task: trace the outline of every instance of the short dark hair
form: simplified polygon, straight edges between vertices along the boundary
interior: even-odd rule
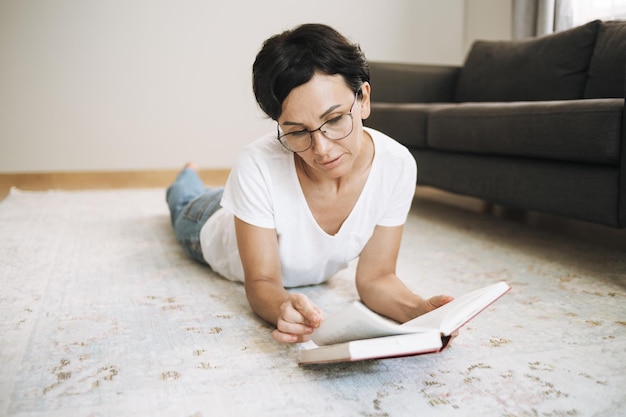
[[[262,110],[273,120],[278,120],[282,111],[282,104],[292,89],[308,82],[317,71],[330,75],[340,74],[352,90],[356,93],[362,84],[370,80],[369,65],[359,45],[351,43],[348,39],[331,27],[321,24],[305,24],[268,38],[264,43],[253,64],[253,88],[256,100]]]

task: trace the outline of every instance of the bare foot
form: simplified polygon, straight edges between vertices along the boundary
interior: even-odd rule
[[[186,169],[188,168],[193,170],[197,172],[198,170],[198,166],[193,162],[188,162],[184,165],[184,169]]]

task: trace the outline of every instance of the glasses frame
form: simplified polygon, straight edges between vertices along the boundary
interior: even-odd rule
[[[318,131],[327,139],[332,141],[336,141],[344,139],[352,133],[354,129],[354,119],[352,113],[355,104],[356,104],[360,90],[360,87],[355,93],[355,97],[349,111],[337,117],[342,117],[347,115],[350,116],[351,122],[351,128],[349,132],[344,136],[340,138],[330,138],[323,133],[322,128],[333,119],[328,120],[321,125],[316,129],[312,130],[305,129],[293,132],[286,133],[281,135],[280,126],[277,122],[277,139],[284,148],[289,151],[295,153],[299,153],[304,152],[310,149],[313,145],[313,133]],[[287,136],[294,133],[301,133],[304,132],[309,132],[309,145],[305,149],[296,151],[291,149],[282,139]]]

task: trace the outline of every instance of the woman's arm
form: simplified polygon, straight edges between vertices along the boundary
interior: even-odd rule
[[[276,230],[254,226],[235,217],[235,225],[238,247],[244,272],[246,296],[253,311],[263,319],[277,327],[272,334],[275,339],[282,342],[293,343],[306,341],[315,328],[321,323],[322,315],[318,308],[303,294],[295,293],[290,293],[283,288],[281,277],[281,271]]]
[[[358,293],[361,299],[370,309],[399,322],[405,322],[440,306],[452,300],[451,296],[435,296],[426,300],[406,287],[396,274],[396,265],[402,236],[403,226],[391,227],[376,226],[373,234],[361,253],[357,266],[356,275],[356,284]]]

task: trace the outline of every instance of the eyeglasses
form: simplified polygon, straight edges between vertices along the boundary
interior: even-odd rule
[[[277,124],[277,138],[284,148],[295,153],[303,152],[311,148],[313,141],[313,133],[318,131],[326,138],[330,140],[340,140],[345,138],[351,134],[353,130],[353,120],[352,111],[358,97],[359,90],[355,93],[355,97],[349,112],[331,119],[322,124],[319,128],[312,130],[305,129],[284,134],[281,134],[280,126]]]

